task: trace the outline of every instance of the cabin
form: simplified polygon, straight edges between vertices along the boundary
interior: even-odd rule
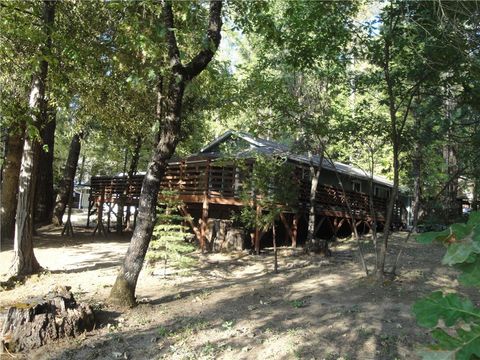
[[[239,160],[254,167],[254,153],[275,157],[281,156],[292,165],[293,172],[292,176],[299,181],[297,203],[283,211],[276,229],[284,244],[294,246],[301,245],[305,240],[307,233],[310,189],[311,185],[310,170],[311,165],[322,168],[316,195],[315,215],[316,219],[315,236],[323,239],[350,236],[354,225],[360,233],[367,233],[375,220],[377,229],[381,230],[385,222],[387,204],[393,184],[388,179],[376,175],[372,177],[361,169],[345,164],[324,159],[321,164],[318,156],[310,157],[303,154],[295,154],[288,146],[272,141],[254,137],[247,133],[236,131],[228,131],[195,154],[185,158],[177,158],[170,160],[161,184],[161,190],[173,190],[184,204],[180,209],[202,248],[212,248],[215,235],[223,244],[228,230],[237,231],[234,235],[243,239],[242,247],[251,247],[258,251],[261,247],[270,245],[271,237],[268,233],[263,234],[257,229],[243,229],[243,233],[239,234],[232,219],[232,214],[238,213],[243,206],[253,206],[242,201],[242,183],[246,176],[245,167],[239,166]],[[88,219],[95,211],[102,213],[105,206],[107,210],[107,229],[109,229],[111,212],[115,215],[114,207],[137,208],[143,175],[136,175],[129,179],[125,177],[92,177]],[[409,217],[407,196],[400,194],[394,208],[393,227],[400,228],[406,225]],[[373,213],[370,204],[370,180],[373,186]],[[348,211],[347,200],[352,211]],[[132,211],[134,219],[136,211]]]

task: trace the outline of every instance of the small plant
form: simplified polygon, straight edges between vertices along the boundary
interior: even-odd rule
[[[423,359],[450,359],[460,360],[475,359],[480,357],[480,308],[474,305],[471,300],[454,293],[444,294],[439,290],[415,302],[413,310],[419,325],[431,329],[431,334],[435,341],[434,345],[420,352]],[[430,243],[434,241],[441,241],[448,247],[441,263],[457,268],[461,273],[458,280],[463,284],[469,286],[480,287],[480,212],[472,212],[467,223],[454,224],[444,231],[424,233],[417,236],[417,241],[423,243]]]
[[[224,321],[222,325],[222,329],[223,328],[226,330],[232,330],[233,327],[235,322],[236,321],[233,320],[229,321]]]
[[[170,331],[166,328],[162,326],[160,326],[157,330],[157,334],[161,337],[165,337],[169,335],[170,333]]]
[[[305,306],[306,305],[305,301],[300,299],[301,300],[296,299],[298,300],[294,300],[290,301],[291,306],[295,308],[301,308]]]
[[[164,200],[160,205],[157,217],[157,224],[154,229],[153,236],[146,258],[149,264],[152,265],[163,260],[164,270],[164,277],[167,273],[167,263],[178,269],[187,269],[194,265],[195,260],[187,255],[196,249],[194,245],[184,241],[187,235],[186,228],[182,224],[184,217],[178,214],[178,207],[183,204],[174,191],[165,191],[161,193]]]

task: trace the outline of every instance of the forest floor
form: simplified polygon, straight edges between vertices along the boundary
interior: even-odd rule
[[[129,237],[111,234],[106,238],[94,237],[84,229],[77,228],[74,238],[61,237],[59,229],[42,229],[35,241],[35,254],[46,271],[39,275],[31,277],[11,290],[0,290],[0,310],[35,295],[43,295],[57,285],[70,285],[77,300],[90,303],[97,311],[98,324],[95,330],[75,339],[47,345],[27,354],[15,354],[16,359],[267,359],[416,359],[415,351],[419,344],[431,341],[426,330],[417,326],[410,310],[416,298],[438,289],[464,291],[455,279],[455,271],[439,264],[445,249],[440,245],[425,245],[409,242],[401,262],[400,275],[396,280],[379,285],[365,277],[361,270],[353,240],[340,241],[332,249],[333,257],[306,256],[300,250],[285,248],[280,251],[278,275],[273,273],[273,257],[271,253],[257,256],[242,252],[227,254],[192,254],[198,260],[192,268],[164,277],[162,266],[144,269],[139,278],[137,293],[140,304],[132,309],[118,309],[107,306],[106,300],[128,245]],[[0,253],[0,280],[4,280],[12,254],[11,248]],[[397,233],[391,243],[391,259],[405,234]],[[365,241],[368,263],[373,264],[373,247],[368,237]]]

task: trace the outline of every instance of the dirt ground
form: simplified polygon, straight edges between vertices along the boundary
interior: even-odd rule
[[[281,249],[279,274],[273,274],[273,255],[269,253],[257,256],[242,252],[231,254],[193,254],[198,264],[186,272],[172,273],[164,279],[162,267],[143,269],[136,292],[141,304],[133,309],[120,310],[107,306],[106,299],[128,245],[129,237],[111,234],[106,238],[94,237],[86,230],[77,228],[74,238],[61,238],[59,229],[44,229],[36,239],[35,253],[45,272],[29,279],[12,290],[0,291],[0,310],[14,303],[26,301],[32,296],[41,296],[57,285],[70,285],[77,299],[92,304],[97,311],[98,326],[95,330],[78,338],[49,345],[26,354],[15,354],[16,359],[274,359],[416,359],[415,350],[419,345],[430,341],[426,331],[416,325],[411,313],[411,307],[416,298],[437,289],[464,291],[455,279],[455,272],[439,263],[445,249],[440,245],[421,245],[410,241],[402,259],[399,277],[380,286],[365,278],[358,261],[355,244],[352,240],[341,241],[332,248],[333,257],[306,256],[299,250]],[[12,253],[9,249],[0,253],[0,281],[5,279]],[[364,240],[369,264],[373,264],[373,248],[369,238]],[[391,254],[395,253],[405,234],[397,233],[392,241]]]

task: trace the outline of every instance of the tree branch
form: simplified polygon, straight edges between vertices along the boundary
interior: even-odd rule
[[[180,53],[179,51],[175,33],[174,18],[173,14],[172,5],[170,1],[165,1],[163,7],[163,15],[166,28],[166,38],[168,51],[168,55],[170,63],[170,65],[175,72],[179,73],[183,72],[183,66],[180,59]]]
[[[190,80],[197,76],[200,72],[204,70],[213,57],[220,43],[221,37],[221,32],[222,20],[221,18],[222,0],[210,0],[209,23],[204,46],[204,49],[199,52],[184,68],[183,74],[186,80]]]

